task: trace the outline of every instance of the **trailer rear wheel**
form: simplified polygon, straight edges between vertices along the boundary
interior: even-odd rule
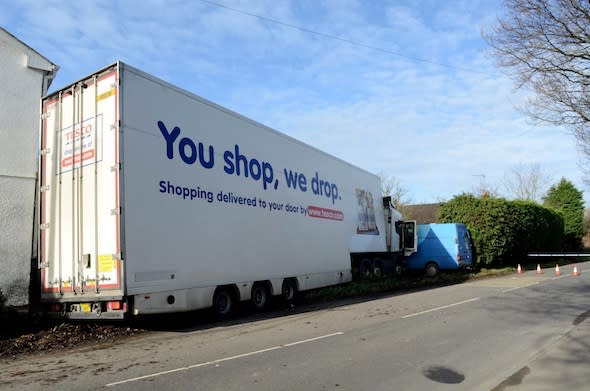
[[[283,301],[287,304],[293,304],[296,298],[297,294],[297,285],[295,280],[293,279],[286,279],[283,281],[282,288],[282,293],[281,291]]]
[[[361,280],[370,278],[373,274],[373,269],[371,261],[368,259],[363,259],[361,262],[359,269],[360,278]]]
[[[267,284],[262,282],[258,282],[253,285],[251,293],[251,303],[256,311],[261,311],[265,309],[268,304],[270,297],[270,291]]]
[[[218,288],[215,293],[213,297],[213,303],[212,307],[214,315],[219,318],[224,319],[229,318],[233,314],[234,308],[237,304],[237,300],[235,295],[230,288]]]
[[[375,261],[372,272],[373,272],[373,276],[379,278],[383,276],[384,274],[383,266],[381,262],[382,261]]]

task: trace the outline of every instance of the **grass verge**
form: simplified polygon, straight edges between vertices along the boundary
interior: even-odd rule
[[[434,278],[428,278],[417,275],[407,274],[400,276],[391,276],[364,280],[331,287],[324,288],[309,292],[305,296],[308,301],[328,301],[336,299],[340,299],[356,297],[366,295],[377,295],[397,292],[395,291],[417,290],[461,283],[472,279],[497,277],[514,273],[517,269],[512,267],[497,269],[483,269],[476,271],[465,271],[442,273],[438,276]]]

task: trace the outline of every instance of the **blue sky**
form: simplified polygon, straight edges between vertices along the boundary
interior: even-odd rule
[[[0,25],[60,67],[50,90],[58,89],[117,60],[122,61],[368,170],[396,177],[415,203],[444,201],[459,193],[475,191],[484,180],[504,195],[504,178],[515,166],[537,164],[555,183],[564,176],[586,193],[574,140],[564,129],[530,124],[516,108],[524,103],[527,91],[515,91],[513,83],[497,69],[480,32],[492,26],[502,9],[500,0],[396,1],[330,0],[220,0],[72,1],[0,0]]]

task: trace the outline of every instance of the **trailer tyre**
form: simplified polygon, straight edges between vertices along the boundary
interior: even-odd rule
[[[283,281],[282,288],[282,293],[281,291],[283,301],[287,304],[293,304],[295,301],[297,294],[297,285],[295,280],[293,279],[286,279]]]
[[[359,269],[360,278],[361,280],[368,279],[373,276],[373,269],[371,261],[367,259],[363,259],[361,262]]]
[[[373,272],[373,276],[378,278],[383,277],[384,273],[383,266],[381,262],[382,261],[376,261],[373,267],[372,274]]]
[[[434,277],[438,275],[440,271],[439,266],[434,262],[429,262],[425,267],[425,275],[430,278]]]
[[[218,288],[215,293],[213,297],[213,304],[212,308],[215,316],[221,319],[225,319],[231,317],[233,313],[235,307],[237,303],[236,297],[232,290],[228,288]]]
[[[252,288],[251,295],[251,303],[253,307],[256,311],[261,311],[265,309],[270,299],[270,292],[267,284],[263,283],[255,283]]]

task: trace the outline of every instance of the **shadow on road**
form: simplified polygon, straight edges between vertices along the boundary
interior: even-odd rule
[[[306,313],[367,302],[379,299],[388,298],[465,282],[469,279],[469,273],[454,273],[451,278],[445,277],[426,280],[420,276],[413,275],[402,277],[401,282],[395,288],[379,291],[378,286],[375,291],[367,293],[355,293],[355,287],[346,286],[327,288],[303,293],[293,305],[286,305],[275,297],[268,309],[262,312],[255,312],[248,302],[242,302],[231,319],[218,320],[209,309],[188,312],[157,315],[142,315],[127,321],[132,327],[154,331],[189,332],[220,327],[227,327],[297,314]],[[363,284],[380,284],[380,280],[360,283]]]

